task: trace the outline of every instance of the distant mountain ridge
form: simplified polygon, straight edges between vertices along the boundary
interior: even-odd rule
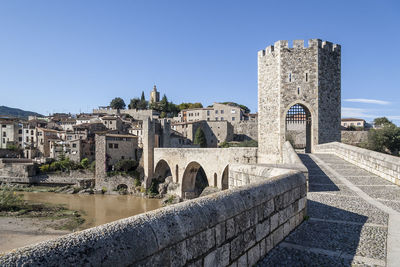
[[[5,116],[21,118],[27,119],[29,115],[30,116],[35,116],[42,117],[44,116],[40,114],[35,112],[22,110],[22,109],[8,107],[4,106],[0,106],[0,116]]]

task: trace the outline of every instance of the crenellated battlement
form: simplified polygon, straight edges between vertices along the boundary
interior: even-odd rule
[[[311,39],[309,40],[308,41],[308,46],[305,45],[305,41],[303,40],[293,40],[292,45],[293,46],[290,46],[288,41],[286,40],[280,40],[276,42],[272,45],[267,47],[263,50],[258,51],[258,56],[260,57],[273,53],[274,51],[278,51],[281,49],[302,49],[317,48],[326,50],[332,52],[340,52],[341,50],[341,46],[328,41],[323,41],[319,39]]]

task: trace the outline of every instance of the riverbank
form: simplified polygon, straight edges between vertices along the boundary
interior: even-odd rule
[[[7,188],[0,189],[0,241],[0,251],[4,252],[12,248],[37,242],[68,233],[72,232],[85,222],[85,219],[81,217],[81,212],[70,210],[61,205],[57,205],[46,203],[36,203],[24,200],[23,195]]]
[[[44,241],[64,235],[73,232],[68,230],[57,230],[53,229],[54,222],[46,220],[42,220],[37,218],[30,218],[8,217],[0,217],[0,254],[11,250],[17,248],[28,245],[33,244]]]
[[[73,229],[77,231],[108,223],[116,220],[132,216],[152,210],[160,208],[162,205],[160,199],[153,199],[137,197],[130,195],[85,194],[66,194],[51,192],[43,192],[44,188],[31,187],[24,189],[32,192],[16,192],[16,195],[22,195],[22,200],[31,203],[43,203],[55,206],[61,205],[71,212],[78,211],[81,216],[85,221],[77,227],[67,228],[59,224],[64,221],[52,219],[48,220],[41,218],[30,218],[26,216],[16,216],[0,217],[0,253],[12,249],[42,241],[66,234],[71,233]],[[41,192],[36,192],[38,188]]]

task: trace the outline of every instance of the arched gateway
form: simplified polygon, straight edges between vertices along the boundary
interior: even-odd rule
[[[300,104],[295,104],[287,111],[286,116],[286,132],[285,136],[286,140],[290,141],[293,147],[297,149],[303,149],[307,153],[311,153],[311,129],[312,123],[311,114],[309,110],[304,105]]]
[[[283,156],[282,151],[283,144],[290,138],[294,140],[294,144],[300,148],[304,148],[306,152],[312,152],[315,145],[335,141],[340,141],[341,99],[341,64],[341,51],[340,46],[329,42],[323,42],[317,38],[308,41],[308,47],[304,46],[304,40],[295,40],[292,47],[289,47],[288,41],[279,41],[258,53],[258,141],[259,145],[258,156],[258,163],[281,163]]]

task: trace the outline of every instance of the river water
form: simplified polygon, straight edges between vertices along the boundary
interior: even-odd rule
[[[160,208],[162,206],[160,200],[137,197],[129,195],[90,195],[68,194],[45,192],[23,192],[24,199],[31,202],[40,203],[63,204],[67,208],[71,210],[78,210],[83,212],[83,218],[85,218],[85,223],[80,226],[80,230],[85,229],[103,224],[142,213]]]

